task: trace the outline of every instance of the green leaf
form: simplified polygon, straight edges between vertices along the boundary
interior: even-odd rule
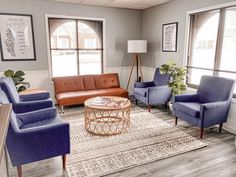
[[[21,77],[25,75],[26,74],[22,71],[16,71],[15,76],[16,77]]]
[[[26,86],[23,85],[17,88],[18,93],[19,92],[23,91],[27,89]]]
[[[8,70],[4,72],[4,75],[7,77],[13,77],[14,75],[14,71],[12,70]]]
[[[22,82],[20,83],[24,85],[28,88],[30,87],[30,83],[28,82]]]

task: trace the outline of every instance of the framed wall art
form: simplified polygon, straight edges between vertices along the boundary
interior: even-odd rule
[[[176,52],[177,50],[177,40],[178,26],[178,22],[174,22],[174,23],[163,24],[162,29],[162,51],[165,52]]]
[[[32,15],[18,14],[12,14],[0,13],[0,36],[1,56],[3,61],[13,61],[32,60],[36,60],[35,47],[34,37],[33,30],[33,26]]]

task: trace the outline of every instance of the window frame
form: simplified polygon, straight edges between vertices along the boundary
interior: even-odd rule
[[[226,10],[232,8],[236,8],[236,0],[235,2],[231,2],[218,5],[200,9],[186,12],[186,16],[185,37],[184,56],[184,60],[183,64],[186,66],[187,70],[188,74],[189,73],[189,69],[198,69],[210,71],[213,71],[213,76],[219,76],[220,72],[227,73],[236,74],[236,71],[224,70],[220,69],[221,56],[223,40],[224,32],[225,18]],[[218,10],[220,14],[219,19],[219,23],[218,27],[216,48],[215,52],[214,65],[213,69],[199,67],[195,67],[191,65],[192,46],[193,34],[192,36],[193,28],[193,21],[192,19],[195,14],[206,13],[212,11],[216,11],[214,10]],[[190,83],[188,78],[187,77],[186,82],[186,83],[188,87],[197,89],[199,85],[192,84]],[[234,94],[234,98],[236,98],[236,94]]]
[[[106,71],[106,67],[105,69],[106,63],[106,50],[105,25],[105,19],[103,18],[92,18],[88,17],[72,16],[61,15],[49,14],[45,14],[45,22],[46,30],[47,48],[48,67],[49,76],[52,81],[53,79],[53,70],[52,65],[51,50],[57,50],[59,48],[51,49],[51,47],[50,30],[49,19],[53,19],[72,20],[76,20],[76,31],[78,28],[78,22],[79,20],[96,21],[100,21],[102,24],[102,47],[103,48],[99,49],[101,52],[101,69],[102,73],[105,73]],[[75,50],[77,51],[88,50],[96,51],[98,49],[79,49],[77,44],[77,48],[64,48],[66,49],[61,48],[58,50]],[[79,74],[79,52],[77,52],[78,72],[78,76]],[[76,41],[78,45],[78,35],[76,32]]]

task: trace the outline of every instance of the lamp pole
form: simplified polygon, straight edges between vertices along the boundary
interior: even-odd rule
[[[132,53],[134,54],[133,57],[133,64],[131,68],[127,85],[127,91],[130,83],[130,80],[132,75],[133,69],[135,66],[135,62],[136,64],[136,72],[137,70],[136,75],[137,73],[136,77],[136,80],[138,83],[139,79],[139,71],[140,69],[141,81],[143,81],[143,76],[142,72],[140,59],[139,54],[142,53],[146,53],[147,51],[147,41],[145,40],[128,40],[128,46],[127,44],[128,53]]]

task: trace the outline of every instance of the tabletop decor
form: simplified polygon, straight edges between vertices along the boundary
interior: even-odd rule
[[[12,14],[0,13],[0,30],[1,42],[0,40],[1,51],[2,61],[11,61],[30,60],[36,60],[35,49],[33,30],[32,15],[18,14]]]
[[[176,52],[177,50],[177,40],[178,26],[178,22],[174,22],[174,23],[163,24],[162,29],[162,51],[165,52]]]

